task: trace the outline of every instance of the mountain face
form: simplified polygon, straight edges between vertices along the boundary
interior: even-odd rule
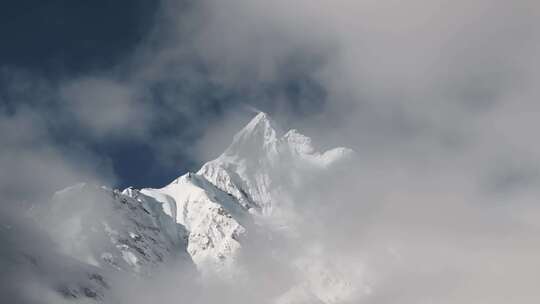
[[[199,171],[186,173],[162,188],[127,189],[120,191],[89,185],[80,184],[58,192],[46,209],[34,212],[60,246],[62,253],[82,263],[91,267],[148,276],[169,260],[183,260],[183,267],[194,268],[202,276],[214,276],[227,280],[241,277],[245,270],[239,261],[243,252],[243,246],[254,241],[270,244],[275,235],[292,233],[292,225],[287,218],[287,204],[294,204],[288,193],[303,182],[306,177],[316,178],[317,174],[335,166],[353,156],[353,151],[345,148],[337,148],[321,153],[314,149],[309,138],[294,130],[283,133],[265,113],[259,113],[239,132],[235,135],[231,144],[219,157],[203,165]],[[354,286],[331,265],[315,256],[307,255],[295,261],[301,275],[297,283],[277,299],[275,303],[333,303],[354,291]]]

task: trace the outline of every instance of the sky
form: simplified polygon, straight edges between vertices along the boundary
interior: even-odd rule
[[[97,179],[117,187],[155,187],[165,184],[187,170],[196,170],[203,163],[223,151],[235,131],[259,110],[266,111],[289,127],[301,127],[322,145],[347,145],[364,150],[366,158],[396,151],[412,153],[421,148],[442,160],[442,153],[489,136],[474,136],[475,131],[495,134],[486,129],[491,114],[501,129],[516,128],[513,138],[526,137],[527,132],[511,121],[516,114],[535,112],[533,102],[521,101],[536,98],[535,88],[538,42],[537,3],[527,0],[514,2],[477,0],[469,3],[440,1],[427,3],[418,0],[406,5],[391,1],[379,4],[364,0],[356,4],[345,1],[335,3],[299,1],[300,10],[291,10],[282,0],[271,4],[235,0],[224,3],[209,1],[141,1],[94,1],[90,4],[75,4],[70,1],[22,1],[3,5],[1,30],[6,42],[0,51],[0,108],[4,123],[12,128],[28,125],[24,132],[34,146],[73,156],[70,167],[84,167],[81,179]],[[27,143],[13,132],[4,136],[12,151],[24,150]],[[528,179],[536,175],[536,168],[525,173],[519,168],[507,180]],[[28,165],[29,157],[13,162],[15,154],[5,153],[9,164]],[[506,156],[508,167],[530,167]]]
[[[55,0],[46,2],[32,1],[20,1],[3,4],[1,15],[2,19],[2,36],[10,42],[4,43],[0,55],[1,64],[27,69],[37,73],[42,73],[54,78],[66,77],[79,73],[87,73],[94,69],[101,69],[109,67],[127,55],[144,36],[148,32],[157,8],[157,2],[137,1],[95,1],[91,3],[74,3],[70,1]],[[101,22],[95,22],[97,17]]]
[[[5,40],[0,49],[0,190],[3,208],[31,205],[57,190],[82,180],[119,187],[158,187],[220,154],[236,131],[261,109],[286,128],[296,128],[313,137],[316,147],[348,146],[357,152],[353,175],[342,176],[333,184],[306,189],[298,194],[304,232],[327,241],[328,257],[352,258],[361,252],[373,268],[379,292],[366,303],[390,303],[398,294],[403,303],[419,303],[442,297],[449,303],[505,303],[513,296],[520,295],[523,303],[534,303],[534,282],[538,280],[538,199],[540,195],[540,145],[537,139],[540,110],[540,6],[537,0],[415,0],[409,1],[339,0],[331,1],[291,0],[216,0],[184,1],[163,0],[153,6],[143,1],[96,1],[79,7],[71,1],[20,1],[0,6],[0,30]],[[385,245],[393,244],[402,255],[388,258]],[[352,240],[349,231],[361,232]],[[341,216],[338,224],[331,215]],[[417,269],[409,265],[425,265]]]
[[[22,107],[36,108],[38,119],[43,119],[47,129],[52,128],[53,120],[65,120],[69,118],[55,116],[47,113],[51,107],[58,107],[53,101],[35,97],[43,87],[48,91],[54,91],[56,86],[63,81],[91,73],[107,70],[131,54],[137,45],[149,31],[158,5],[145,1],[92,1],[92,3],[75,3],[71,1],[17,1],[2,4],[1,15],[2,24],[0,28],[1,34],[5,41],[0,51],[0,57],[2,97],[0,101],[2,112],[7,118],[16,116]],[[144,164],[152,160],[148,149],[135,143],[119,144],[113,148],[102,148],[97,140],[84,139],[74,144],[81,144],[110,158],[119,178],[119,184],[135,183],[140,182],[129,168],[132,161]],[[58,122],[63,125],[53,131],[55,139],[62,142],[58,145],[66,145],[73,141],[77,141],[74,130],[66,130],[68,123]],[[124,148],[133,152],[121,157]],[[53,99],[53,95],[46,98]],[[26,94],[30,96],[20,96]]]
[[[173,5],[142,1],[96,1],[86,4],[76,4],[71,1],[19,1],[2,5],[2,35],[7,41],[0,51],[0,83],[2,95],[0,99],[2,112],[9,119],[26,116],[23,112],[30,112],[42,121],[53,146],[63,149],[75,146],[103,162],[111,173],[106,173],[103,179],[117,187],[157,187],[165,184],[187,170],[196,170],[205,159],[193,155],[196,141],[216,121],[223,120],[227,112],[243,114],[242,120],[234,124],[237,128],[253,114],[252,106],[264,111],[276,111],[278,103],[263,101],[243,94],[287,95],[287,107],[299,113],[317,112],[322,103],[323,90],[303,71],[264,85],[263,92],[244,92],[246,88],[232,88],[211,78],[209,65],[193,48],[188,31],[197,25],[186,24],[172,30],[168,23],[177,23],[192,17],[191,10],[200,10],[188,1],[174,3],[175,8],[169,9]],[[166,67],[164,61],[169,48],[175,48],[174,62]],[[218,146],[222,150],[232,135],[231,129]],[[180,16],[172,19],[166,15],[166,10],[174,10]],[[216,150],[210,156],[216,156]]]

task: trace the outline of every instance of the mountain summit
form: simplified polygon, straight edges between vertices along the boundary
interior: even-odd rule
[[[260,153],[262,151],[275,151],[278,138],[278,133],[279,129],[275,127],[275,123],[271,121],[267,114],[263,112],[260,112],[240,131],[234,136],[232,144],[227,149],[224,154],[233,156],[238,155],[242,155],[246,156]]]
[[[150,273],[163,262],[178,257],[195,266],[196,270],[204,276],[217,276],[221,278],[238,278],[244,270],[237,260],[247,239],[270,242],[269,233],[259,233],[265,230],[265,218],[277,217],[288,191],[300,181],[305,170],[313,177],[338,162],[346,160],[353,153],[350,149],[338,148],[321,153],[313,148],[310,138],[293,129],[283,133],[266,114],[261,112],[254,117],[244,128],[235,135],[231,144],[219,157],[204,164],[199,171],[186,173],[162,188],[126,189],[120,192],[101,187],[80,185],[58,192],[46,217],[52,220],[56,214],[65,213],[54,226],[61,230],[54,232],[59,243],[67,245],[63,253],[99,268],[109,268],[143,274]],[[307,292],[317,295],[316,299],[324,300],[327,287]],[[98,206],[99,213],[91,212],[91,206]],[[341,280],[333,278],[338,284],[343,289]],[[79,208],[74,208],[73,201],[78,201]]]
[[[233,195],[247,209],[253,208],[259,212],[268,215],[273,211],[273,203],[272,192],[279,191],[283,186],[276,178],[281,179],[295,173],[295,168],[302,167],[316,167],[323,168],[333,163],[344,159],[353,154],[352,150],[344,148],[337,148],[322,153],[316,152],[311,143],[311,139],[295,130],[291,130],[283,134],[277,126],[270,119],[267,114],[260,112],[238,133],[234,137],[233,142],[225,152],[217,158],[203,165],[197,173],[205,178],[222,190]]]

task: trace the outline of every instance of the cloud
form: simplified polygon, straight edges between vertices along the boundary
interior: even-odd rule
[[[337,179],[332,175],[297,192],[296,203],[302,244],[316,243],[322,246],[325,258],[346,261],[360,259],[366,267],[364,283],[371,287],[371,294],[362,296],[362,301],[374,303],[439,301],[448,303],[505,302],[505,298],[517,297],[523,302],[534,302],[538,263],[534,260],[540,248],[534,245],[538,227],[532,215],[538,213],[538,146],[533,134],[538,125],[537,118],[539,47],[539,4],[534,1],[378,1],[271,1],[208,1],[197,3],[194,15],[202,18],[191,42],[211,72],[212,79],[229,89],[247,92],[286,121],[314,136],[323,146],[350,145],[359,153],[351,172]],[[310,115],[300,116],[294,110],[294,100],[284,93],[275,100],[268,87],[292,75],[309,75],[318,86],[324,105]],[[175,6],[165,2],[167,9]]]
[[[16,111],[6,110],[1,119],[1,137],[7,148],[0,153],[1,168],[7,168],[0,181],[3,194],[20,199],[23,189],[42,192],[77,180],[112,175],[108,161],[78,145],[59,145],[55,136],[58,126],[67,127],[71,121],[78,131],[97,140],[131,136],[150,143],[162,164],[170,165],[187,155],[199,162],[217,154],[245,115],[234,113],[246,104],[273,112],[278,119],[311,135],[323,146],[346,145],[356,149],[358,156],[347,170],[332,172],[293,191],[295,224],[301,238],[280,239],[271,245],[284,252],[274,264],[262,265],[257,260],[269,252],[262,244],[245,245],[253,283],[238,284],[237,289],[253,291],[252,296],[272,296],[292,281],[303,279],[292,259],[312,254],[308,248],[317,248],[319,260],[337,261],[362,272],[352,283],[370,288],[356,299],[369,303],[413,303],[435,301],[447,303],[509,302],[535,303],[538,265],[538,178],[540,147],[536,138],[540,73],[540,5],[534,0],[410,1],[313,1],[205,0],[186,5],[164,0],[153,35],[144,41],[134,55],[109,76],[90,75],[60,84],[58,93],[47,84],[29,82],[36,92],[61,99],[61,110],[51,110],[45,106],[15,107]],[[220,282],[187,283],[191,302],[209,303],[231,290]],[[144,287],[142,295],[158,295],[167,300],[177,299],[181,294],[165,294],[184,281],[173,272]],[[278,282],[271,290],[264,289],[268,273]],[[25,92],[26,82],[17,81],[17,92]],[[9,96],[10,100],[29,99],[22,93]],[[51,122],[52,117],[65,123]]]
[[[26,107],[20,107],[14,114],[0,113],[0,119],[2,143],[4,147],[0,153],[0,161],[3,169],[0,178],[0,187],[2,195],[2,207],[10,208],[22,204],[26,207],[30,204],[35,203],[59,189],[78,181],[114,181],[114,175],[111,170],[108,160],[100,157],[80,146],[59,145],[50,131],[49,118],[43,115],[41,111]]]
[[[2,96],[4,101],[0,106],[0,159],[0,214],[1,219],[0,236],[2,247],[0,251],[0,266],[3,270],[0,276],[1,286],[2,302],[16,301],[22,303],[64,303],[64,299],[55,291],[60,287],[83,281],[88,270],[82,265],[73,264],[68,257],[60,255],[50,238],[27,215],[29,210],[37,206],[43,207],[54,192],[76,182],[84,181],[100,183],[113,183],[115,179],[109,159],[94,153],[84,145],[68,138],[58,138],[66,121],[54,106],[57,94],[51,83],[34,75],[12,70],[2,70]]]
[[[148,103],[141,102],[141,96],[137,96],[137,92],[127,84],[123,84],[119,82],[104,78],[90,77],[71,81],[64,85],[60,90],[60,95],[63,100],[62,104],[68,114],[74,116],[76,122],[82,125],[82,127],[92,135],[100,137],[113,135],[118,136],[143,136],[147,129],[152,117],[152,109]]]

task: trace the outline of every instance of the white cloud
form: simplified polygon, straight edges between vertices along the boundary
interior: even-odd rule
[[[61,88],[61,96],[64,101],[63,105],[67,108],[68,113],[74,116],[76,122],[82,124],[83,128],[92,135],[100,137],[114,135],[131,136],[135,137],[143,135],[147,130],[152,109],[148,103],[143,103],[138,95],[136,90],[128,84],[115,81],[104,78],[94,78],[90,77],[71,81]]]

